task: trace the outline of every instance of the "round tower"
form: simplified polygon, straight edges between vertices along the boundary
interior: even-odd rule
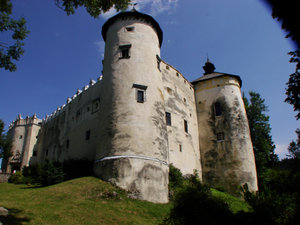
[[[256,169],[253,148],[251,140],[249,126],[244,104],[241,94],[241,89],[242,82],[239,76],[230,74],[214,72],[215,67],[208,59],[204,67],[205,72],[203,76],[192,82],[195,88],[195,93],[197,108],[198,119],[200,148],[202,165],[203,181],[211,186],[223,188],[233,194],[237,194],[241,185],[247,183],[250,190],[255,191],[258,189],[257,184]]]
[[[129,12],[122,12],[111,18],[103,25],[102,34],[105,44],[105,54],[103,64],[103,75],[101,95],[100,99],[101,121],[100,125],[102,129],[100,142],[97,148],[94,172],[100,177],[130,191],[133,197],[150,201],[164,203],[168,201],[168,145],[163,93],[162,78],[159,66],[160,47],[162,42],[162,30],[156,21],[150,16],[133,10]]]

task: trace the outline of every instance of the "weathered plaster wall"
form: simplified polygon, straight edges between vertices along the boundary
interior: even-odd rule
[[[102,113],[100,123],[102,127],[98,149],[97,147],[95,171],[97,175],[112,182],[126,189],[134,192],[136,197],[155,202],[168,202],[168,190],[167,186],[168,182],[168,145],[167,131],[165,120],[164,98],[163,94],[162,77],[157,65],[156,55],[160,55],[159,43],[157,34],[151,25],[141,20],[134,18],[126,18],[123,20],[119,19],[108,28],[105,47],[105,53],[103,65],[103,88],[101,93],[105,95],[104,102],[105,108]],[[130,44],[129,54],[131,58],[121,58],[121,53],[120,46]],[[137,101],[137,90],[144,91],[144,102],[141,103]],[[127,31],[126,27],[133,27],[133,31]]]
[[[42,163],[46,159],[57,161],[62,161],[70,159],[85,159],[94,160],[96,147],[99,141],[99,118],[101,114],[101,98],[100,94],[101,86],[101,81],[96,82],[98,83],[91,82],[89,86],[84,86],[83,91],[79,91],[70,99],[68,99],[68,103],[56,112],[44,122],[38,136],[38,141],[35,149],[37,156],[32,158],[31,161],[33,163],[37,161]]]
[[[162,72],[163,83],[164,87],[165,111],[171,113],[171,125],[167,126],[168,133],[169,155],[169,162],[181,170],[183,174],[192,174],[196,168],[201,179],[201,167],[199,145],[198,130],[197,115],[196,111],[194,89],[192,85],[183,77],[181,73],[168,64],[162,61],[160,68]],[[184,128],[184,120],[186,120],[188,125],[188,131],[186,132]]]
[[[29,166],[29,159],[32,154],[32,150],[36,143],[37,139],[37,135],[39,131],[41,124],[41,120],[37,119],[35,115],[32,117],[27,117],[23,120],[20,116],[16,121],[14,121],[13,125],[10,130],[9,128],[8,135],[12,141],[12,145],[11,152],[14,155],[7,160],[9,161],[3,160],[2,169],[5,172],[10,173],[14,170],[21,170],[25,166]]]
[[[247,182],[250,189],[256,191],[257,187],[256,171],[252,144],[251,141],[247,117],[241,95],[239,83],[236,78],[228,76],[223,76],[199,82],[195,84],[195,91],[197,106],[199,134],[200,150],[201,154],[203,178],[204,182],[216,187],[222,187],[232,193],[237,192],[239,186]],[[215,111],[215,104],[217,101],[221,106],[222,114],[217,117]],[[218,133],[224,133],[224,140],[217,140]]]

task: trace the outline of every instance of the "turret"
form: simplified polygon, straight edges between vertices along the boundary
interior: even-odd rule
[[[215,66],[208,60],[203,68],[205,71],[204,76],[192,82],[194,86],[197,107],[200,149],[202,165],[202,177],[204,182],[215,187],[222,187],[233,194],[237,193],[240,186],[247,183],[251,191],[257,191],[257,182],[255,162],[247,117],[240,90],[242,82],[239,76],[225,73],[214,72]]]
[[[105,42],[105,54],[103,64],[103,87],[101,96],[106,96],[100,99],[102,107],[101,121],[99,125],[102,129],[100,142],[96,152],[96,158],[94,171],[98,176],[115,184],[131,192],[133,197],[150,201],[164,203],[168,201],[168,142],[165,118],[162,78],[157,60],[160,55],[160,47],[162,43],[162,32],[157,22],[150,16],[133,10],[129,12],[122,12],[111,18],[105,23],[102,29],[102,35]]]

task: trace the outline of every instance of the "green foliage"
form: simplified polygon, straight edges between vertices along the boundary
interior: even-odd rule
[[[274,153],[275,147],[272,140],[271,132],[271,128],[269,122],[269,117],[264,113],[268,111],[267,107],[264,102],[259,93],[253,92],[249,92],[250,98],[250,103],[246,97],[243,97],[247,114],[251,136],[255,157],[256,166],[257,170],[259,187],[263,187],[264,175],[267,168],[270,168],[274,166],[278,160],[278,156]]]
[[[64,10],[68,15],[73,14],[75,13],[75,9],[79,7],[85,7],[87,11],[92,17],[96,18],[102,13],[103,13],[107,12],[110,8],[114,7],[117,11],[126,9],[128,6],[130,2],[130,0],[112,0],[106,1],[108,0],[102,1],[104,0],[55,0],[55,4],[60,8]]]
[[[300,51],[299,49],[293,52],[289,52],[288,54],[292,56],[290,60],[291,63],[296,63],[296,68],[295,73],[291,74],[289,78],[289,81],[285,84],[287,85],[286,94],[287,98],[286,96],[285,102],[289,103],[289,104],[293,105],[294,111],[297,112],[296,118],[297,120],[300,119],[300,70]]]
[[[78,160],[74,160],[70,159],[72,160],[67,160],[63,163],[47,161],[43,164],[36,164],[28,166],[23,168],[23,174],[25,178],[23,183],[28,183],[38,185],[46,186],[62,182],[68,180],[80,177],[87,176],[91,176],[93,173],[93,163],[86,159]]]
[[[178,188],[182,188],[184,183],[184,178],[180,170],[181,169],[179,169],[172,165],[174,164],[170,164],[169,169],[169,190],[174,190]]]
[[[208,225],[213,224],[222,224],[228,222],[230,222],[232,214],[227,204],[222,200],[212,195],[209,188],[201,183],[199,179],[196,175],[192,175],[188,180],[187,184],[175,195],[174,205],[168,217],[164,220],[163,224],[204,224]]]
[[[7,159],[12,156],[11,147],[11,143],[9,139],[6,134],[3,134],[4,130],[4,123],[1,119],[0,121],[0,158]]]
[[[297,129],[296,132],[297,136],[297,140],[295,141],[293,140],[289,145],[288,150],[290,154],[287,156],[295,159],[300,159],[300,129]]]
[[[11,183],[18,184],[23,184],[25,181],[24,177],[20,171],[18,171],[16,172],[10,176],[9,180],[7,180]]]
[[[4,68],[5,70],[14,71],[17,69],[16,65],[13,60],[19,60],[24,53],[23,47],[24,45],[23,41],[27,36],[29,32],[26,27],[26,20],[22,17],[17,20],[11,18],[12,10],[12,3],[8,0],[3,0],[0,4],[0,32],[12,32],[11,38],[13,43],[6,43],[0,42],[0,68]]]

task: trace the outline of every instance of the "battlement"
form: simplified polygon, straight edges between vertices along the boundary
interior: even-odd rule
[[[36,113],[34,115],[30,117],[28,116],[27,115],[25,119],[22,118],[21,114],[18,115],[16,119],[17,120],[12,121],[10,125],[9,124],[9,129],[11,129],[15,126],[19,126],[34,125],[32,124],[40,126],[42,121],[42,120],[37,118]]]
[[[68,106],[83,93],[89,90],[89,88],[90,88],[102,80],[103,76],[101,74],[101,76],[97,78],[97,81],[93,80],[90,80],[89,84],[84,86],[82,89],[82,90],[78,88],[76,92],[72,97],[68,97],[66,101],[66,104],[64,104],[56,109],[56,110],[49,115],[47,114],[42,120],[42,124],[49,122],[55,118],[63,112],[64,112],[67,107]]]

